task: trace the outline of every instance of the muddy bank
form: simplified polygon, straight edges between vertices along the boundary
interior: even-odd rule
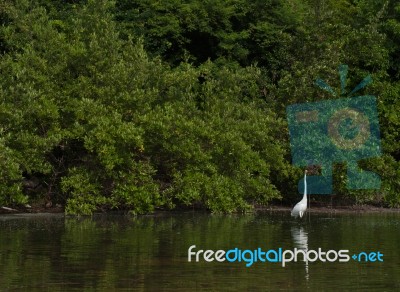
[[[379,207],[368,205],[355,205],[353,206],[334,206],[336,207],[318,206],[308,208],[306,212],[315,213],[351,213],[378,212],[383,213],[381,212],[390,213],[388,212],[395,213],[400,213],[400,208],[393,208]],[[265,208],[257,208],[256,211],[261,212],[265,212],[269,211],[274,212],[286,212],[290,213],[292,207],[288,206],[270,206]]]
[[[352,213],[359,212],[357,213],[371,212],[400,213],[400,208],[392,208],[380,207],[369,205],[336,206],[332,207],[328,206],[312,206],[311,204],[311,208],[308,208],[306,212],[315,213]],[[26,214],[35,213],[64,213],[64,207],[59,205],[55,206],[33,206],[25,207],[27,206],[17,207],[0,207],[0,214],[19,214],[28,213]],[[265,207],[256,207],[254,212],[286,212],[290,213],[293,206],[273,205]],[[180,211],[173,210],[175,211],[157,211],[151,215],[174,213],[179,213]],[[188,210],[181,210],[181,212],[188,212]],[[104,212],[107,213],[114,213],[114,211]]]
[[[0,214],[11,214],[28,213],[26,214],[33,213],[63,213],[64,211],[64,207],[59,205],[55,206],[33,206],[35,207],[30,206],[12,207],[0,206]]]

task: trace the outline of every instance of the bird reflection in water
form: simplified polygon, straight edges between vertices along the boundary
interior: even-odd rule
[[[294,243],[294,246],[299,249],[304,250],[306,253],[308,250],[308,234],[302,226],[294,226],[291,228],[291,232]],[[305,264],[305,273],[306,271],[305,277],[308,282],[309,279],[308,262],[306,259]]]

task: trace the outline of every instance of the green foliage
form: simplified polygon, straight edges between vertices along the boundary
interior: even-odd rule
[[[196,69],[188,65],[176,68],[185,80],[176,76],[172,79],[167,79],[169,89],[165,96],[165,102],[160,102],[146,118],[145,145],[149,145],[144,153],[151,156],[151,160],[158,170],[158,178],[166,183],[165,195],[170,204],[181,203],[185,205],[202,204],[214,211],[230,211],[248,208],[247,202],[256,202],[265,203],[272,198],[278,197],[278,193],[269,180],[269,176],[273,161],[282,165],[284,152],[273,138],[284,125],[281,120],[275,118],[273,113],[268,110],[262,102],[257,101],[257,85],[249,80],[260,73],[257,69],[250,68],[236,72],[228,69],[220,69],[209,62]],[[202,83],[197,80],[200,76],[205,79]],[[222,192],[223,186],[231,186]],[[239,86],[246,82],[246,86]]]
[[[88,214],[100,209],[128,209],[135,213],[151,212],[155,207],[196,204],[214,211],[225,212],[248,209],[252,202],[264,203],[280,195],[269,179],[272,161],[284,166],[283,151],[274,137],[284,125],[258,98],[257,80],[261,72],[255,68],[229,69],[208,63],[198,68],[185,64],[173,69],[156,59],[150,61],[141,45],[120,39],[110,13],[109,2],[103,1],[98,5],[93,2],[71,12],[68,19],[50,19],[42,7],[14,7],[17,17],[12,19],[12,25],[6,27],[8,44],[14,49],[2,57],[3,121],[7,128],[5,147],[15,152],[15,166],[7,171],[27,180],[41,177],[47,199],[66,202],[66,212]],[[34,23],[32,31],[16,29],[27,25],[28,21]],[[198,196],[185,195],[187,191],[198,192]]]
[[[6,204],[15,203],[23,204],[27,202],[27,197],[23,195],[21,185],[21,180],[22,176],[19,170],[18,163],[13,159],[14,155],[14,151],[4,145],[4,139],[0,139],[0,205]]]
[[[173,64],[178,64],[182,61],[189,59],[200,65],[209,59],[214,60],[222,59],[223,63],[231,62],[246,65],[257,63],[267,67],[274,72],[281,70],[286,67],[293,51],[293,37],[296,33],[296,27],[302,20],[302,14],[304,7],[302,1],[249,1],[245,0],[183,1],[128,1],[122,0],[116,2],[116,18],[122,25],[122,33],[127,34],[133,34],[143,36],[146,50],[156,55],[160,55]]]
[[[347,63],[351,71],[348,87],[353,87],[369,73],[375,81],[365,92],[377,95],[384,157],[362,163],[363,168],[376,171],[384,180],[382,189],[376,192],[349,192],[345,187],[345,177],[337,176],[337,195],[359,202],[380,202],[392,206],[398,206],[399,158],[399,76],[398,71],[399,7],[396,1],[296,1],[249,1],[241,0],[219,1],[115,1],[95,1],[38,1],[5,1],[0,6],[0,204],[24,204],[40,197],[66,205],[66,213],[89,214],[98,210],[121,209],[139,213],[151,212],[157,208],[200,207],[216,212],[245,211],[257,204],[265,205],[273,199],[282,199],[287,202],[296,197],[300,170],[291,166],[285,111],[286,105],[332,98],[312,85],[316,77],[323,77],[334,89],[339,87],[336,68],[341,63]],[[30,188],[38,180],[38,187]]]
[[[81,213],[86,214],[90,214],[96,210],[96,206],[100,204],[104,205],[107,201],[107,199],[101,195],[99,188],[99,184],[97,183],[95,178],[90,177],[90,173],[86,169],[78,168],[71,168],[67,176],[63,178],[61,183],[62,191],[70,194],[70,198],[67,205],[65,210],[67,214],[77,214]]]

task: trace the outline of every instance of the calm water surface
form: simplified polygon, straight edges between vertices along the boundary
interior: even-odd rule
[[[339,214],[313,214],[300,222],[292,219],[287,212],[228,216],[191,213],[172,215],[136,217],[116,216],[96,216],[88,218],[71,218],[60,215],[0,215],[0,291],[146,291],[245,291],[308,290],[312,291],[331,290],[373,290],[388,291],[400,289],[400,213]],[[359,262],[351,259],[347,262],[303,262],[300,256],[300,261],[287,263],[283,268],[281,263],[257,262],[247,268],[245,262],[193,262],[188,262],[188,248],[196,244],[196,249],[229,250],[237,247],[243,250],[260,248],[264,250],[277,249],[339,250],[344,249],[349,250],[349,256],[361,252],[382,252],[383,262]]]

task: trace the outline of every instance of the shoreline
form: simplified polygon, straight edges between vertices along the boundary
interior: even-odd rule
[[[355,213],[400,213],[400,208],[379,207],[371,205],[353,205],[351,206],[337,206],[333,207],[329,206],[315,206],[307,209],[306,213],[323,214],[332,213],[336,214]],[[19,214],[45,214],[43,213],[52,214],[65,214],[63,207],[58,206],[54,207],[33,207],[29,208],[23,207],[19,209],[6,207],[0,207],[0,215]],[[254,213],[273,212],[290,212],[294,206],[269,205],[271,206],[259,207],[255,207],[253,211]],[[192,210],[186,209],[182,209],[178,210],[157,210],[152,213],[139,215],[139,216],[158,215],[164,214],[185,213]],[[96,212],[92,214],[114,214],[118,213],[125,214],[129,211],[116,211]],[[199,212],[208,212],[205,210],[194,210]]]
[[[400,208],[379,207],[371,205],[355,205],[353,206],[338,206],[334,207],[324,206],[314,206],[316,207],[311,206],[311,208],[307,208],[306,213],[324,214],[329,213],[345,214],[346,213],[378,213],[376,212],[385,213],[400,213]],[[260,212],[270,211],[273,212],[290,212],[292,209],[292,207],[286,206],[268,206],[270,207],[255,209],[255,211]]]

